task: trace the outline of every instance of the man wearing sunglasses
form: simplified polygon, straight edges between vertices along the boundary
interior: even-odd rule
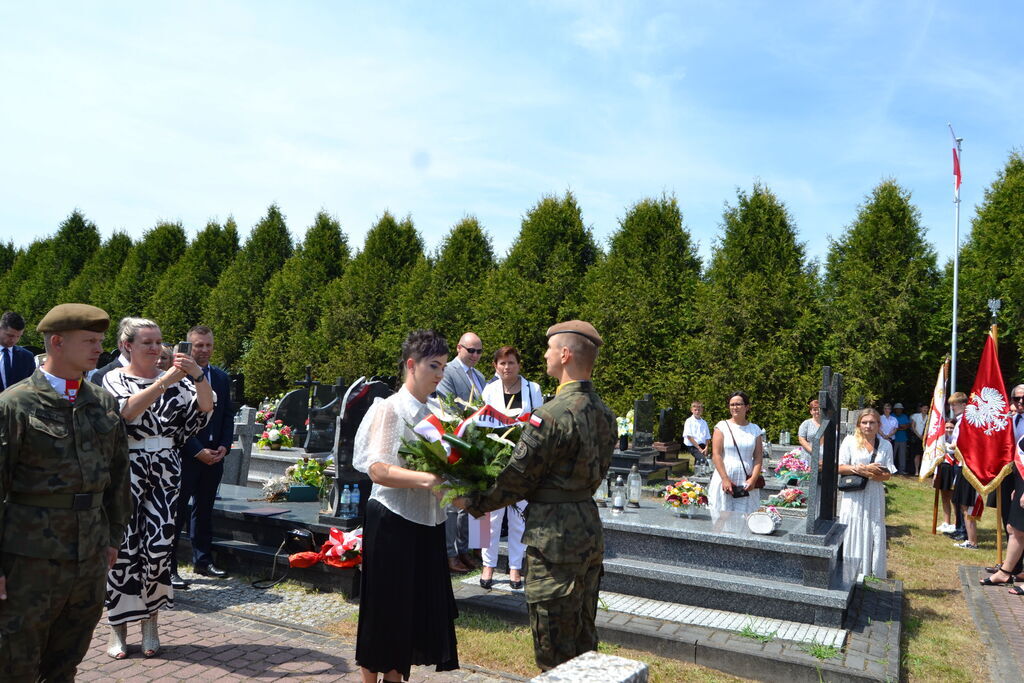
[[[436,392],[438,396],[454,395],[468,402],[471,398],[479,401],[486,382],[482,374],[475,367],[482,357],[483,347],[479,336],[470,331],[463,334],[457,345],[457,356],[445,367],[443,380],[438,384]],[[449,506],[446,522],[446,536],[450,571],[455,574],[463,574],[475,569],[476,564],[470,553],[468,543],[468,528],[469,518],[466,512]]]

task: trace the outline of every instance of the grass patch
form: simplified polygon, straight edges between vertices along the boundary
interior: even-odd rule
[[[820,660],[830,659],[838,656],[840,652],[839,648],[831,645],[826,645],[816,641],[812,641],[801,646],[807,653]]]
[[[980,669],[984,669],[987,652],[981,641],[961,590],[958,567],[963,564],[991,563],[995,561],[994,511],[988,511],[978,529],[980,551],[957,549],[946,535],[931,533],[933,490],[930,483],[900,476],[887,482],[888,569],[891,576],[903,581],[905,597],[901,635],[902,661],[901,679],[912,681],[954,681],[967,683],[986,677]]]
[[[770,633],[763,633],[756,630],[751,623],[747,623],[743,628],[738,631],[738,635],[765,643],[769,642],[775,638],[777,634],[777,630]]]

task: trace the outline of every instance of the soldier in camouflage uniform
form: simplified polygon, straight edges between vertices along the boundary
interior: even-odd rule
[[[548,329],[547,373],[561,382],[554,399],[534,411],[509,464],[488,492],[457,500],[475,517],[525,498],[529,503],[523,542],[527,545],[525,590],[534,640],[536,664],[544,671],[597,647],[596,613],[604,550],[603,529],[593,495],[609,468],[617,432],[614,414],[597,395],[590,380],[601,339],[592,325],[579,320],[555,325]]]
[[[86,653],[103,607],[106,573],[114,559],[132,506],[128,486],[128,452],[125,429],[113,396],[83,379],[84,372],[95,368],[109,317],[101,309],[80,304],[64,304],[54,307],[36,327],[44,336],[48,358],[41,368],[0,395],[0,649],[0,681],[73,681],[77,666]]]

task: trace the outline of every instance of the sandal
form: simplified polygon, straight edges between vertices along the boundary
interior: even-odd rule
[[[994,581],[991,576],[985,578],[980,581],[980,585],[988,586],[997,585],[1012,585],[1015,581],[1015,576],[1003,570],[1001,566],[996,568],[996,570],[993,574],[1000,572],[1000,571],[1008,575],[1008,580],[1004,581]]]
[[[157,612],[153,612],[150,617],[142,621],[142,642],[143,656],[147,658],[151,658],[157,655],[160,651],[160,644],[158,632]]]
[[[1014,585],[1009,588],[1008,593],[1020,596],[1024,596],[1024,589],[1019,586]]]

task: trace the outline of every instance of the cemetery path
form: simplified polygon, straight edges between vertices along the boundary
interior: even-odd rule
[[[129,659],[117,661],[106,656],[109,629],[102,621],[97,627],[89,652],[78,669],[77,681],[217,681],[221,683],[247,680],[305,682],[361,681],[360,671],[354,660],[354,644],[304,626],[277,621],[251,619],[233,610],[210,609],[197,602],[179,602],[174,610],[160,612],[162,653],[148,660],[141,655],[139,626],[130,624],[128,631]],[[462,681],[475,682],[516,680],[492,673],[464,670],[436,674],[431,667],[413,667],[412,678],[418,681]]]
[[[987,575],[982,568],[974,566],[960,566],[959,571],[966,600],[982,638],[986,643],[994,661],[989,661],[993,680],[997,681],[1024,680],[1024,598],[1009,594],[1006,586],[981,586],[978,582]]]

